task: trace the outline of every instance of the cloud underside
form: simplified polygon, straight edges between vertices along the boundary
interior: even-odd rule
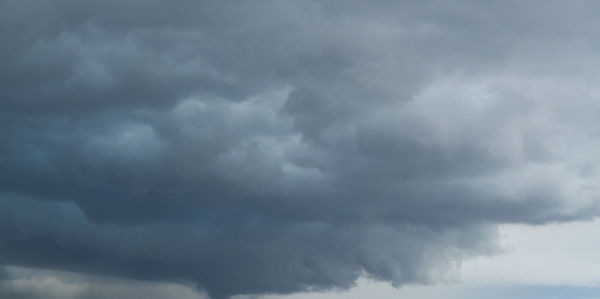
[[[376,1],[368,5],[353,1],[171,1],[168,5],[155,1],[102,1],[94,3],[2,0],[0,4],[0,258],[0,263],[163,281],[192,281],[216,299],[238,294],[287,293],[352,286],[360,274],[397,285],[448,280],[463,258],[495,252],[497,223],[542,223],[592,218],[598,214],[598,117],[600,110],[597,68],[595,2],[576,1],[567,8],[557,0],[538,7],[529,2],[472,3],[465,1],[425,1],[418,4]]]

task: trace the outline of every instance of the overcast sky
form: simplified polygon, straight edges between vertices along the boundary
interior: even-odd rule
[[[0,297],[29,299],[144,298],[368,298],[600,298],[599,221],[600,203],[600,1],[505,1],[201,0],[94,0],[0,0]]]

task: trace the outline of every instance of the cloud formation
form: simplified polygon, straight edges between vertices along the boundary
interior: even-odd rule
[[[595,1],[576,1],[567,7],[555,0],[541,7],[532,2],[473,3],[469,1],[424,1],[417,3],[390,1],[248,1],[102,1],[91,4],[68,0],[52,2],[0,0],[0,166],[0,263],[167,281],[191,280],[216,299],[238,294],[286,293],[351,286],[360,275],[401,284],[442,280],[467,256],[494,253],[497,223],[541,223],[591,218],[598,214],[598,143],[597,116],[600,111],[597,68]]]

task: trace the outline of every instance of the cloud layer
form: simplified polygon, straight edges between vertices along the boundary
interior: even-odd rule
[[[358,1],[171,1],[101,1],[93,4],[67,0],[53,2],[0,0],[0,232],[0,262],[4,264],[53,268],[142,279],[194,282],[216,299],[238,294],[284,293],[351,286],[360,275],[400,284],[444,280],[465,257],[494,253],[497,223],[541,223],[590,218],[598,214],[598,142],[597,117],[600,111],[596,42],[598,23],[592,14],[596,2],[577,1],[565,7],[557,0],[540,7],[526,0],[487,4],[466,1],[374,2],[367,5]]]

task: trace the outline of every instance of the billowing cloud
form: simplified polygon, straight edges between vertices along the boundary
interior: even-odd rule
[[[393,2],[323,1],[101,1],[91,4],[68,0],[49,2],[0,0],[0,254],[1,263],[163,281],[192,281],[216,299],[238,294],[286,293],[351,286],[361,274],[397,285],[445,280],[465,257],[494,253],[498,223],[541,223],[591,218],[598,214],[598,117],[600,110],[597,67],[595,1],[545,2],[511,1],[493,4],[456,1]]]

